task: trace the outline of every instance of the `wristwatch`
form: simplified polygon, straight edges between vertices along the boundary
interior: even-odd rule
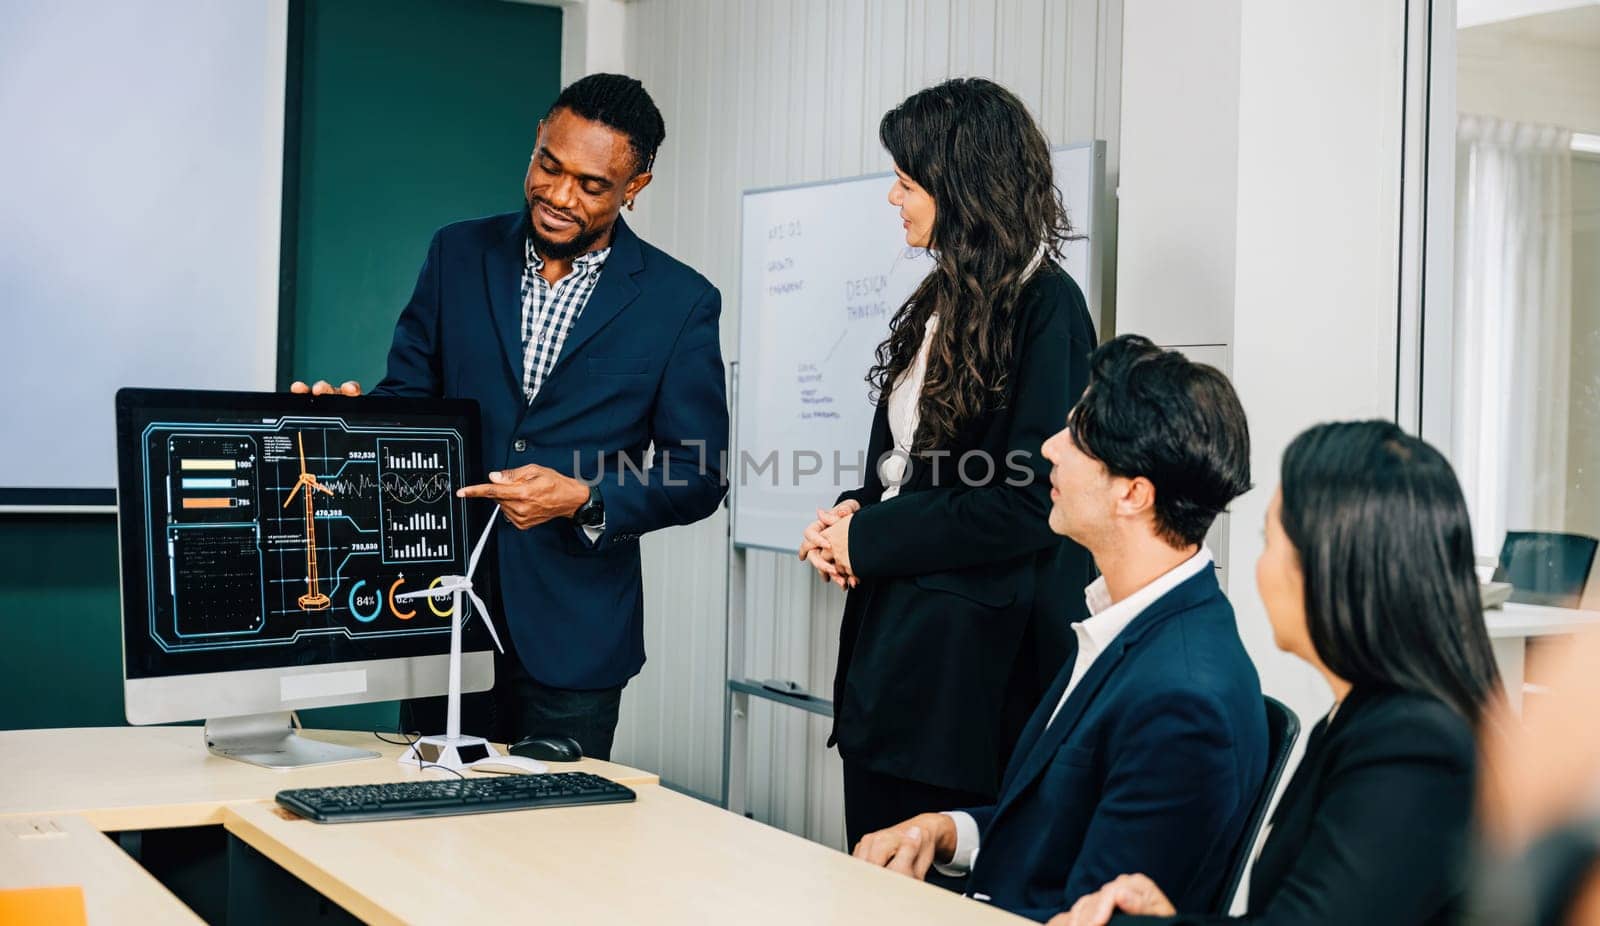
[[[604,509],[602,496],[597,485],[590,486],[588,500],[573,514],[573,520],[577,525],[587,527],[600,527],[604,522]]]

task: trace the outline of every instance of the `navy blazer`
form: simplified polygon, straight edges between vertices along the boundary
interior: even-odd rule
[[[1267,755],[1265,708],[1257,674],[1238,636],[1233,609],[1221,591],[1212,568],[1207,568],[1150,605],[1100,654],[1050,726],[1045,726],[1066,688],[1073,666],[1070,659],[1026,726],[1003,779],[996,805],[971,809],[980,831],[979,853],[967,887],[971,895],[1023,915],[1044,921],[1122,873],[1141,872],[1153,878],[1180,909],[1207,906],[1216,894],[1265,774]]]
[[[399,317],[384,379],[373,393],[477,399],[483,422],[481,461],[487,470],[535,464],[600,483],[606,530],[593,544],[569,519],[558,519],[519,532],[503,522],[497,531],[498,579],[503,620],[531,677],[544,684],[571,690],[619,687],[639,671],[644,663],[642,582],[638,539],[646,531],[696,521],[713,513],[726,491],[723,467],[727,447],[728,412],[719,335],[720,294],[702,275],[639,239],[619,217],[601,277],[532,404],[523,399],[520,283],[525,262],[526,210],[444,226],[434,235],[413,296]],[[644,466],[645,450],[654,443],[654,463]]]

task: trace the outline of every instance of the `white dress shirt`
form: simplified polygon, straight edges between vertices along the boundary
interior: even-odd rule
[[[1194,555],[1119,602],[1112,603],[1104,576],[1098,578],[1085,589],[1085,598],[1091,617],[1071,625],[1078,641],[1078,649],[1069,680],[1046,725],[1047,730],[1100,654],[1146,609],[1181,584],[1212,565],[1214,560],[1208,548],[1202,546]],[[935,866],[948,875],[961,875],[970,871],[979,850],[980,835],[975,818],[965,812],[953,811],[946,814],[954,821],[957,832],[957,843],[951,862]]]

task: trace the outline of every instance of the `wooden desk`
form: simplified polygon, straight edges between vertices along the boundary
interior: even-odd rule
[[[731,923],[802,924],[908,922],[973,926],[1027,922],[1011,914],[860,862],[835,851],[657,786],[642,786],[636,803],[327,826],[297,818],[268,803],[231,805],[224,814],[226,829],[310,886],[367,922],[384,924],[465,922],[495,916],[506,921],[681,924]]]
[[[660,787],[655,775],[593,759],[561,767],[588,770],[635,787],[636,803],[341,825],[317,825],[281,811],[270,799],[281,788],[393,781],[440,774],[406,768],[394,761],[402,747],[379,744],[368,734],[319,731],[310,736],[383,750],[382,759],[291,771],[269,770],[209,755],[196,726],[0,731],[0,827],[24,827],[40,816],[63,821],[68,834],[50,845],[24,847],[40,860],[21,867],[0,850],[0,884],[23,887],[76,882],[91,887],[90,910],[115,910],[101,919],[132,922],[196,921],[193,915],[112,842],[96,832],[221,824],[244,844],[360,918],[380,924],[514,920],[700,924],[741,921],[806,924],[914,921],[931,924],[1026,923],[994,908],[853,860],[848,856]]]
[[[153,877],[83,817],[68,815],[13,816],[0,821],[0,888],[76,885],[82,887],[89,924],[131,923],[199,923],[203,922]]]
[[[354,731],[306,731],[307,737],[380,751],[382,758],[284,771],[263,768],[208,754],[200,727],[111,727],[0,731],[0,815],[56,813],[79,814],[101,832],[223,824],[223,809],[232,804],[268,800],[284,788],[361,784],[449,776],[447,772],[414,769],[396,761],[405,747],[384,743],[369,733]],[[552,769],[589,771],[630,786],[658,783],[657,775],[609,762],[587,759],[577,762],[552,764]]]
[[[1485,611],[1486,627],[1511,708],[1520,713],[1526,661],[1527,641],[1535,637],[1575,634],[1600,625],[1600,612],[1542,606],[1512,602],[1507,602],[1499,607]]]

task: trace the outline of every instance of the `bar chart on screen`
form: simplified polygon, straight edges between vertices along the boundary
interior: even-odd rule
[[[381,489],[378,500],[384,525],[384,562],[405,563],[449,560],[454,544],[454,525],[450,516],[453,485],[445,465],[449,460],[448,447],[440,440],[392,440],[380,439],[377,443]]]

